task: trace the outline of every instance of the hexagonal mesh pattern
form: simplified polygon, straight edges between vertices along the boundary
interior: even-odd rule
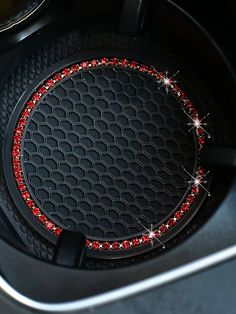
[[[196,149],[193,135],[188,132],[187,119],[178,102],[172,95],[166,95],[165,91],[159,90],[156,82],[145,74],[139,73],[134,70],[114,68],[113,67],[87,70],[68,79],[55,87],[37,106],[29,121],[24,141],[24,162],[23,166],[28,187],[39,207],[55,222],[65,228],[81,231],[87,235],[105,239],[118,238],[133,235],[144,231],[143,225],[158,224],[172,212],[181,201],[187,189],[188,176],[180,166],[185,166],[192,174],[194,169]]]

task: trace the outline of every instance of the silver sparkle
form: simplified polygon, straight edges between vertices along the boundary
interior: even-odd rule
[[[165,76],[160,80],[160,83],[162,83],[159,87],[158,89],[161,89],[164,85],[167,94],[169,93],[169,89],[173,86],[171,85],[177,83],[177,81],[173,79],[175,78],[174,77],[180,72],[178,71],[175,73],[170,77],[169,77],[167,69],[165,72]]]
[[[192,175],[182,166],[183,170],[188,174],[191,179],[187,181],[191,187],[195,186],[203,188],[207,193],[209,197],[210,196],[211,196],[210,192],[207,190],[203,184],[207,184],[208,182],[207,180],[203,180],[209,173],[209,171],[205,173],[202,177],[202,178],[195,177]]]
[[[164,243],[158,239],[157,235],[156,237],[154,230],[153,232],[153,224],[150,225],[150,229],[149,229],[143,224],[142,223],[139,219],[138,222],[146,231],[147,231],[148,235],[151,240],[151,244],[152,246],[154,245],[153,240],[157,240],[157,242],[159,242],[162,246],[163,249],[167,248],[166,247]]]
[[[201,119],[198,118],[200,117],[192,118],[190,114],[188,114],[186,110],[183,108],[182,108],[184,112],[189,118],[192,122],[188,122],[190,123],[186,124],[190,126],[189,132],[193,130],[194,128],[198,129],[202,129],[209,139],[211,138],[211,135],[206,131],[205,126],[209,125],[207,124],[209,123],[203,122],[209,115],[209,113],[208,113]]]

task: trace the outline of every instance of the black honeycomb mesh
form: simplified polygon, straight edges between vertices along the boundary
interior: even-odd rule
[[[119,238],[135,234],[144,230],[143,225],[148,227],[152,224],[158,224],[172,212],[182,199],[188,186],[188,174],[179,166],[183,166],[193,173],[196,159],[196,149],[193,134],[188,132],[187,118],[177,100],[163,91],[158,90],[158,83],[146,75],[127,69],[102,68],[86,71],[68,79],[51,91],[37,107],[28,125],[24,143],[23,165],[29,186],[40,208],[55,221],[65,228],[78,231],[97,238]]]

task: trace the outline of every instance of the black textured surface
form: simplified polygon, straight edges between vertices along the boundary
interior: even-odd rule
[[[128,236],[146,231],[139,221],[148,228],[152,224],[158,224],[174,211],[182,199],[188,187],[188,176],[181,166],[185,166],[193,174],[197,153],[193,133],[188,132],[187,117],[181,109],[180,103],[172,96],[158,90],[158,83],[145,74],[138,73],[133,70],[116,69],[106,67],[87,71],[72,77],[54,88],[37,106],[29,121],[23,144],[24,150],[22,158],[26,181],[39,207],[53,220],[64,228],[79,231],[87,235],[107,239]]]
[[[31,1],[33,0],[29,1],[14,1],[14,3],[9,13],[12,14],[4,20],[0,20],[0,32],[5,30],[15,25],[20,23],[24,20],[28,18],[31,14],[45,2],[46,4],[47,0],[37,0]]]

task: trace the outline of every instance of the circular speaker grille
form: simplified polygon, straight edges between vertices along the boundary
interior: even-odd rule
[[[139,253],[164,243],[184,226],[199,207],[205,194],[200,184],[205,174],[199,163],[199,153],[205,142],[205,136],[198,113],[192,103],[167,73],[159,72],[152,66],[147,66],[127,59],[109,58],[100,58],[76,62],[63,67],[59,65],[41,80],[37,87],[21,100],[12,116],[9,128],[12,132],[12,143],[8,142],[8,150],[12,155],[12,165],[5,163],[7,180],[14,199],[16,199],[20,209],[33,225],[46,237],[54,241],[63,229],[83,232],[87,236],[86,245],[95,254],[125,255]]]

